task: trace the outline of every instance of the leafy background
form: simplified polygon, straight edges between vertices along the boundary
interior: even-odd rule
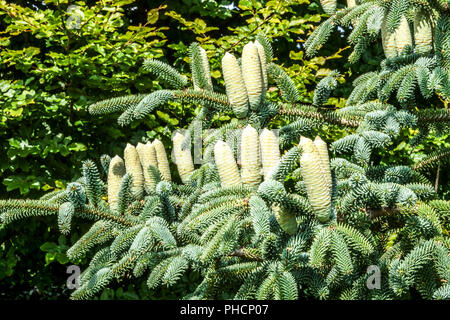
[[[328,102],[330,108],[342,107],[351,89],[351,81],[361,73],[373,70],[383,58],[381,44],[371,47],[357,65],[349,65],[346,58],[349,52],[344,30],[336,31],[317,57],[309,59],[304,58],[303,42],[325,16],[318,2],[307,0],[277,1],[224,1],[202,0],[162,1],[136,0],[70,1],[65,0],[25,1],[0,1],[0,181],[0,198],[37,198],[47,191],[64,188],[66,184],[79,176],[81,161],[88,159],[98,160],[103,153],[113,155],[122,151],[127,142],[136,143],[145,137],[158,138],[168,143],[172,131],[189,123],[196,106],[172,104],[124,129],[116,125],[116,116],[91,117],[87,111],[87,105],[102,99],[133,93],[146,93],[162,88],[158,80],[145,73],[140,67],[144,58],[154,58],[169,62],[184,74],[189,75],[188,47],[191,42],[198,41],[207,52],[215,85],[223,86],[220,62],[225,51],[240,52],[244,44],[260,31],[273,40],[274,55],[294,80],[304,103],[310,103],[316,83],[334,69],[341,71],[340,85]],[[0,299],[66,299],[71,292],[66,286],[68,261],[65,252],[87,229],[87,225],[79,224],[75,233],[66,237],[58,234],[56,222],[51,219],[40,218],[0,230]],[[175,287],[151,291],[141,282],[104,290],[99,299],[175,299],[183,295],[187,288],[197,283],[199,275],[192,272]],[[420,158],[433,151],[420,145],[414,149],[402,143],[397,149],[381,151],[389,154],[390,163],[403,163]],[[349,133],[331,125],[320,134],[328,141],[333,141]],[[76,4],[80,13],[79,28],[70,28],[66,23],[73,15],[68,8]],[[444,197],[448,197],[448,169],[441,168],[439,188]],[[432,138],[427,145],[450,146],[448,137]],[[81,269],[86,261],[78,261]],[[277,96],[276,89],[270,95]]]

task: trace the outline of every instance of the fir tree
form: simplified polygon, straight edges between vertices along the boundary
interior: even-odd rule
[[[56,215],[61,232],[69,233],[73,217],[92,220],[94,225],[66,252],[71,261],[85,256],[91,261],[81,276],[81,287],[72,292],[72,299],[87,299],[96,295],[115,281],[124,282],[132,276],[143,280],[151,288],[174,285],[189,271],[200,271],[201,283],[184,299],[216,299],[225,286],[238,299],[297,299],[302,296],[323,299],[398,299],[410,297],[413,291],[428,299],[449,299],[450,263],[448,230],[450,203],[439,199],[432,185],[419,169],[449,156],[447,151],[433,155],[414,166],[373,165],[373,150],[391,145],[402,129],[417,128],[427,133],[450,121],[450,114],[444,109],[415,111],[406,107],[416,94],[406,84],[424,82],[429,97],[447,93],[440,84],[449,62],[444,50],[433,56],[419,57],[405,49],[399,57],[385,60],[380,73],[359,77],[354,90],[368,95],[365,99],[350,97],[348,106],[337,111],[322,111],[317,107],[326,102],[336,84],[334,72],[318,84],[312,106],[299,105],[297,89],[281,68],[273,63],[270,42],[262,34],[244,48],[241,67],[230,53],[222,61],[226,92],[214,92],[206,53],[197,43],[191,46],[192,85],[173,68],[161,62],[146,61],[146,68],[162,77],[171,88],[140,96],[116,98],[94,104],[89,108],[92,114],[123,111],[118,121],[123,125],[147,115],[163,104],[177,100],[202,106],[193,123],[203,123],[204,155],[201,165],[193,165],[190,147],[194,124],[188,128],[187,134],[175,135],[173,148],[180,180],[169,172],[167,151],[159,140],[136,146],[128,144],[122,155],[102,157],[101,165],[108,174],[103,182],[96,165],[91,159],[83,163],[82,178],[68,185],[66,190],[48,194],[37,200],[0,200],[0,208],[2,224],[38,215]],[[397,20],[416,6],[399,2],[367,2],[337,11],[307,41],[308,53],[316,51],[334,24],[355,24],[351,39],[357,53],[385,24],[386,32],[394,33],[400,25]],[[317,136],[316,129],[328,123],[354,128],[354,133],[332,143],[327,143]],[[381,272],[381,289],[371,290],[367,287],[367,267],[377,265]],[[212,133],[208,131],[214,114],[233,114],[237,118]],[[279,86],[286,101],[282,103],[271,102],[266,96],[268,82]],[[446,10],[440,2],[430,2],[431,13],[440,12],[435,28],[442,33]],[[369,100],[375,97],[359,87],[373,79],[381,79],[373,89],[387,99]],[[290,120],[289,124],[280,128],[280,137],[270,134],[268,128],[274,118]],[[395,102],[387,103],[393,91],[387,85],[403,89]],[[434,44],[445,48],[444,34],[437,34]],[[328,13],[335,11],[335,2],[323,2]],[[418,80],[417,71],[423,67],[425,79]],[[421,51],[428,50],[422,37]],[[338,157],[350,152],[351,158]]]

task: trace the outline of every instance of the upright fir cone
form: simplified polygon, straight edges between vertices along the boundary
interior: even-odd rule
[[[302,136],[300,138],[299,146],[300,145],[303,151],[303,152],[307,152],[312,153],[317,152],[317,150],[312,140],[306,137]]]
[[[327,181],[327,186],[329,182],[331,188],[331,171],[330,173],[328,154],[326,143],[321,140],[319,136],[314,142],[310,139],[303,136],[301,136],[299,145],[300,145],[304,153],[311,153],[318,159],[320,159],[320,172],[322,175],[324,180]],[[319,147],[323,149],[319,150]],[[325,164],[328,163],[328,165]]]
[[[267,68],[266,57],[265,51],[263,46],[257,40],[254,42],[257,48],[260,60],[262,74],[263,84],[263,95],[264,97],[264,92],[267,90],[268,86]]]
[[[273,204],[271,207],[277,221],[280,226],[283,230],[284,231],[290,235],[294,235],[296,233],[297,229],[297,223],[296,219],[295,214],[276,204]]]
[[[257,47],[252,41],[244,46],[242,53],[242,71],[243,77],[249,100],[250,108],[255,111],[257,110],[262,100],[263,94],[263,87],[264,83],[263,78],[261,67],[260,56]]]
[[[332,182],[330,166],[327,144],[318,136],[317,135],[314,141],[314,144],[320,156],[321,164],[322,171],[324,179],[329,189],[329,192],[331,192]]]
[[[239,171],[232,151],[228,144],[222,141],[218,141],[214,147],[214,152],[215,162],[218,170],[221,183],[222,187],[226,187],[236,185],[240,183]]]
[[[199,46],[200,53],[202,62],[203,69],[205,72],[205,77],[207,81],[208,85],[208,90],[209,88],[212,92],[213,85],[212,84],[212,80],[210,71],[210,67],[208,57],[206,52],[203,48]]]
[[[356,0],[346,0],[346,3],[348,8],[352,8],[356,6]]]
[[[158,170],[159,170],[161,174],[161,178],[165,181],[171,181],[171,176],[169,163],[165,149],[163,144],[160,140],[156,139],[155,139],[152,144],[154,147],[156,155],[158,166]]]
[[[261,172],[259,142],[258,131],[249,124],[242,132],[241,141],[241,150],[240,154],[241,160],[241,178],[243,183],[248,185],[257,186],[261,181]]]
[[[415,14],[414,25],[414,34],[415,52],[420,54],[424,54],[428,53],[432,50],[433,46],[433,32],[432,21],[430,15],[426,10],[422,9],[418,9]]]
[[[248,111],[248,97],[247,92],[242,75],[241,68],[236,58],[231,54],[227,52],[222,59],[222,70],[225,82],[226,92],[234,113],[238,118],[246,118]]]
[[[326,175],[326,171],[330,169],[328,168],[324,170],[322,165],[321,156],[317,147],[315,143],[310,139],[303,136],[301,136],[299,145],[300,145],[303,151],[303,153],[309,153],[313,154],[315,158],[320,160],[319,166],[320,170],[320,173],[325,181],[327,180]],[[331,177],[330,180],[331,182]]]
[[[138,198],[141,198],[143,195],[144,180],[141,163],[140,164],[139,156],[134,146],[128,143],[124,151],[124,157],[126,172],[130,174],[133,178],[133,184],[131,190],[134,195]]]
[[[148,192],[154,189],[156,185],[156,181],[153,175],[150,174],[150,166],[158,168],[156,153],[154,146],[149,142],[145,143],[147,144],[138,143],[137,147],[136,147],[143,170],[145,184],[145,188]]]
[[[177,166],[179,174],[184,184],[188,183],[190,176],[194,170],[194,166],[191,153],[190,148],[188,149],[182,150],[182,143],[184,139],[184,136],[178,132],[177,132],[173,138],[173,143],[175,162]]]
[[[381,27],[381,34],[383,50],[386,57],[386,58],[390,59],[396,57],[397,55],[397,49],[396,44],[395,33],[391,32],[388,31],[386,25],[386,17],[384,17]]]
[[[330,15],[334,14],[336,11],[337,1],[335,0],[320,0],[321,5],[322,7],[325,12],[326,13]]]
[[[260,139],[261,157],[263,169],[264,178],[268,179],[271,173],[271,170],[276,167],[277,164],[280,159],[280,153],[278,139],[273,131],[265,128],[262,131],[260,135]]]
[[[408,22],[405,16],[402,16],[400,24],[395,32],[395,41],[396,45],[397,55],[401,54],[403,50],[407,45],[412,46],[412,40],[411,33],[409,27]]]
[[[120,184],[122,179],[126,172],[124,161],[117,155],[112,158],[109,165],[107,181],[108,201],[111,210],[115,210],[117,208],[118,194],[120,188]]]
[[[331,206],[331,196],[325,180],[321,172],[321,161],[317,154],[308,152],[304,152],[300,159],[300,163],[301,173],[304,180],[309,201],[318,220],[323,223],[327,222],[330,218]]]

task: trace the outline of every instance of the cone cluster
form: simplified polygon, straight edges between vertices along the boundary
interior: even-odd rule
[[[258,110],[260,104],[264,102],[264,97],[268,86],[267,73],[267,63],[264,48],[258,41],[250,42],[244,46],[241,59],[241,67],[235,56],[227,52],[222,59],[222,70],[225,82],[226,92],[234,113],[239,118],[245,118],[248,114],[249,108],[254,111]]]
[[[240,146],[240,160],[241,168],[240,173],[233,153],[230,147],[224,141],[218,141],[215,146],[215,159],[222,185],[233,185],[241,183],[251,186],[258,186],[261,182],[263,176],[268,179],[273,168],[275,168],[280,158],[280,151],[277,137],[273,131],[264,128],[259,135],[257,130],[249,124],[242,132]]]
[[[423,10],[417,10],[414,17],[413,34],[411,34],[407,18],[402,16],[400,23],[396,30],[393,32],[389,32],[386,27],[386,16],[384,19],[381,27],[382,45],[386,58],[393,58],[400,55],[406,46],[412,46],[414,37],[415,51],[416,53],[423,54],[429,53],[433,48],[433,23],[429,14]]]
[[[137,198],[142,198],[144,191],[149,192],[154,189],[157,183],[154,176],[150,172],[150,165],[158,169],[161,175],[162,180],[171,181],[171,177],[170,173],[169,164],[164,146],[160,140],[156,139],[152,143],[148,142],[146,144],[138,143],[136,147],[128,142],[124,151],[124,159],[117,155],[111,159],[108,170],[108,201],[111,208],[113,209],[117,207],[118,195],[121,182],[125,174],[131,175],[133,183],[131,190],[133,195]]]

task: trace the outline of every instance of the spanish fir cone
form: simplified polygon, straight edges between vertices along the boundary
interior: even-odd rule
[[[325,12],[326,13],[331,15],[335,13],[336,9],[337,1],[335,0],[320,0],[321,5],[323,9]]]
[[[415,52],[420,54],[425,53],[423,54],[430,52],[432,49],[433,38],[432,36],[433,32],[432,23],[430,16],[424,9],[420,9],[416,11],[414,22],[414,34]]]
[[[261,68],[263,79],[263,98],[264,96],[264,92],[267,90],[268,86],[267,67],[266,59],[266,55],[264,49],[264,48],[257,40],[254,42],[258,50],[258,52],[260,60]]]
[[[133,178],[133,182],[131,190],[134,195],[139,198],[143,195],[144,178],[143,175],[142,168],[136,148],[132,145],[128,143],[124,151],[124,157],[126,172],[130,174]]]
[[[226,93],[233,109],[234,114],[239,118],[243,118],[247,116],[248,110],[248,99],[247,92],[242,75],[241,68],[236,58],[231,54],[227,52],[222,59],[222,70],[226,89]]]
[[[158,167],[155,149],[153,145],[149,141],[145,145],[140,143],[136,147],[143,170],[145,185],[145,189],[148,191],[153,190],[156,185],[156,182],[154,178],[150,173],[150,165],[156,168]]]
[[[260,137],[260,141],[261,157],[263,169],[264,178],[268,179],[271,173],[271,170],[276,167],[277,164],[280,159],[280,153],[278,139],[275,133],[271,130],[266,128],[261,131]]]
[[[156,139],[155,139],[152,144],[154,147],[156,155],[158,166],[158,170],[160,171],[161,177],[164,181],[171,181],[171,176],[169,163],[165,149],[163,144],[160,140]]]
[[[240,182],[240,178],[238,168],[232,151],[228,144],[222,141],[218,141],[214,147],[214,156],[216,165],[218,170],[221,183],[222,187],[227,187],[239,184]]]
[[[141,165],[142,171],[144,178],[144,189],[145,187],[145,167],[143,161],[143,146],[145,145],[140,142],[138,142],[138,143],[135,148],[136,148],[137,154],[138,152],[139,161]]]
[[[327,144],[318,136],[317,135],[314,141],[314,144],[320,156],[322,170],[323,176],[328,187],[330,192],[331,192],[332,182],[330,166]]]
[[[313,153],[317,151],[315,146],[312,140],[306,137],[302,136],[300,138],[299,146],[300,145],[304,153],[305,152]]]
[[[261,181],[261,173],[259,142],[258,131],[249,124],[242,132],[241,141],[241,150],[240,154],[241,160],[241,178],[243,183],[248,185],[257,186]]]
[[[263,90],[263,78],[260,59],[257,47],[252,41],[244,46],[242,53],[242,72],[244,81],[248,96],[250,107],[252,110],[256,111],[261,103]]]
[[[294,235],[296,233],[297,229],[297,223],[295,215],[291,212],[287,211],[276,204],[273,204],[271,207],[275,217],[278,223],[283,230],[284,231],[290,235]]]
[[[109,205],[112,211],[117,208],[118,196],[121,181],[126,172],[124,161],[120,157],[116,155],[116,156],[112,158],[109,165],[107,182],[108,200]]]
[[[312,140],[303,136],[301,136],[299,144],[301,147],[303,151],[303,153],[312,153],[316,159],[320,161],[321,157],[319,152],[316,146]],[[322,166],[321,162],[319,166],[320,168],[320,173],[322,176],[324,180],[325,178],[325,173],[322,167]]]
[[[408,22],[405,16],[402,16],[400,24],[395,32],[395,41],[396,45],[397,55],[401,54],[403,50],[407,45],[412,46],[412,40],[410,30],[408,23]]]
[[[396,57],[397,55],[395,33],[388,32],[386,25],[386,17],[384,17],[381,27],[381,34],[383,50],[386,57],[386,58],[390,59]]]
[[[304,180],[309,201],[319,221],[323,223],[328,221],[330,217],[331,203],[331,196],[325,181],[321,173],[320,160],[314,153],[304,152],[300,159],[300,169]]]
[[[178,171],[183,183],[186,184],[189,182],[189,178],[194,170],[194,166],[191,154],[190,148],[186,148],[185,150],[182,150],[182,145],[184,137],[181,133],[177,132],[173,138],[173,147],[175,160],[176,166],[177,164]]]

